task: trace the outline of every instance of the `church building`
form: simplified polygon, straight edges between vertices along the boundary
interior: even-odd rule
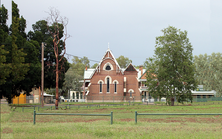
[[[94,69],[90,69],[86,68],[84,72],[83,95],[84,96],[86,101],[89,102],[93,101],[94,102],[114,102],[135,101],[141,101],[142,99],[141,95],[147,95],[148,97],[148,93],[144,92],[146,88],[144,84],[145,80],[145,70],[144,70],[141,65],[140,69],[136,69],[131,63],[125,68],[121,68],[115,58],[110,49],[108,48],[97,67]]]

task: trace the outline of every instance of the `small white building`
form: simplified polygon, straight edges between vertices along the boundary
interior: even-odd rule
[[[207,91],[206,92],[203,88],[203,85],[198,85],[198,86],[197,90],[193,91],[191,91],[192,93],[193,98],[209,98],[217,96],[216,95],[216,91],[215,90]]]
[[[69,94],[70,96],[70,101],[73,102],[85,102],[84,95],[83,97],[83,92],[73,91],[68,92],[71,94]]]

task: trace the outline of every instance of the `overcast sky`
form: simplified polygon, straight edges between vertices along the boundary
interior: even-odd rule
[[[214,52],[222,52],[222,48],[221,44],[222,40],[222,0],[14,0],[18,5],[21,14],[27,21],[27,27],[26,32],[32,29],[32,24],[40,20],[45,20],[48,16],[47,12],[50,7],[54,7],[60,11],[60,15],[65,16],[69,19],[68,32],[72,37],[68,39],[66,44],[67,48],[67,53],[70,54],[81,57],[85,56],[93,60],[100,61],[108,47],[108,43],[109,41],[109,46],[116,58],[122,55],[129,58],[133,61],[133,65],[141,65],[149,57],[153,57],[155,48],[155,38],[164,34],[160,31],[169,26],[173,26],[179,29],[188,31],[188,37],[193,47],[193,55],[206,54],[204,53],[210,54]],[[11,1],[7,0],[1,0],[1,3],[4,4],[9,11],[9,15],[11,15]],[[95,62],[91,61],[92,66]],[[70,61],[73,57],[69,57]]]

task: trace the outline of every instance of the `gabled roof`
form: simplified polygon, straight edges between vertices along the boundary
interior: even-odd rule
[[[144,70],[143,73],[139,78],[140,79],[146,74],[147,70],[146,68],[144,73]]]
[[[145,73],[147,70],[145,69],[143,69],[143,74],[141,76],[141,70],[137,69],[138,73],[138,77],[137,75],[138,79],[142,79],[141,78]]]
[[[108,48],[104,55],[100,61],[100,62],[95,69],[87,69],[87,71],[84,71],[84,79],[91,79],[93,75],[94,75],[96,71],[98,71],[100,66],[103,61],[107,59],[105,56],[108,54],[109,56],[109,54],[112,55],[108,58],[111,58],[115,63],[119,69],[122,74],[123,74],[123,72],[121,68],[115,58],[110,49]]]
[[[134,71],[138,72],[136,68],[135,70],[135,68],[132,64],[131,62],[125,69],[124,72],[126,71],[130,71],[134,70]]]
[[[93,73],[95,69],[88,69],[86,70],[88,71],[84,70],[84,79],[90,79],[90,78]]]
[[[148,70],[146,68],[145,73],[143,70],[143,74],[138,78],[140,79],[146,74]],[[154,74],[153,76],[155,77],[157,75]]]

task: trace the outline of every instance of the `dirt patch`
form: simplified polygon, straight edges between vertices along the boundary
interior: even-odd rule
[[[56,121],[59,123],[68,123],[66,122],[70,123],[75,122],[73,123],[78,122],[87,122],[85,123],[89,122],[102,121],[102,120],[107,121],[109,120],[105,119],[84,119],[78,118],[76,119],[71,119],[67,120],[63,121],[65,120],[61,121]]]
[[[13,133],[13,129],[11,128],[6,127],[6,128],[3,129],[2,133],[7,134]]]
[[[110,110],[108,111],[117,110],[123,110],[127,108],[103,108],[99,109],[93,110],[93,112],[98,112],[105,111]]]
[[[135,119],[125,118],[127,119],[120,119],[120,121],[128,122],[135,121]]]
[[[153,122],[168,123],[176,122],[183,123],[189,122],[196,123],[220,123],[222,122],[222,118],[210,118],[198,117],[196,118],[163,118],[159,119],[143,118],[139,118],[140,121],[147,122]]]
[[[210,107],[208,108],[193,108],[196,110],[202,110],[215,109],[222,109],[222,107]]]
[[[1,112],[1,114],[6,114],[11,112]]]
[[[83,120],[81,121],[81,120],[77,122],[89,122],[100,121],[104,120],[107,121],[107,119],[87,119],[89,120]]]
[[[17,123],[28,122],[33,122],[33,120],[12,120],[14,121],[10,121],[13,122]]]

